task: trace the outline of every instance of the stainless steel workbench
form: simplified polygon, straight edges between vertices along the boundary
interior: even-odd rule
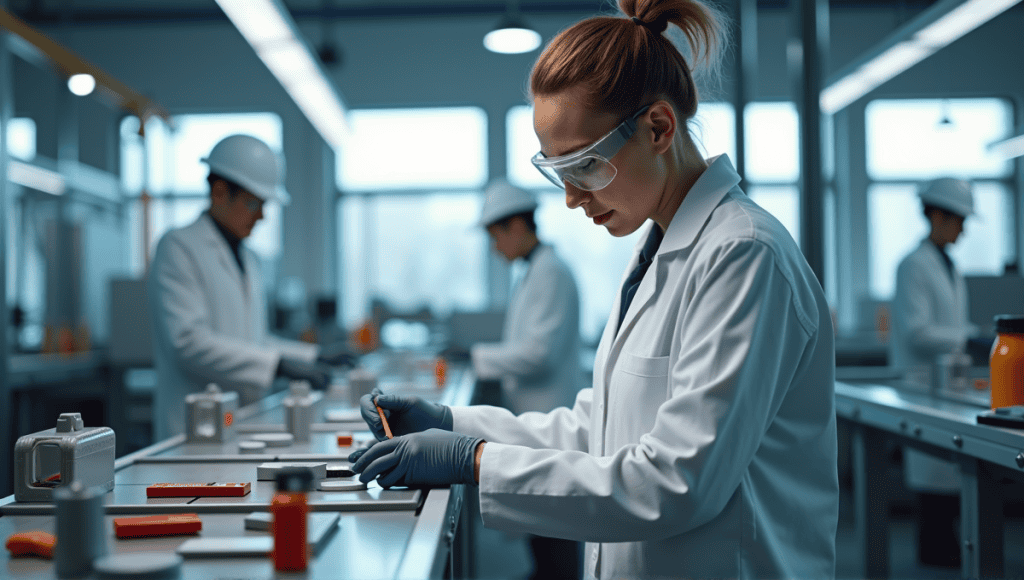
[[[113,516],[151,513],[198,512],[203,522],[202,537],[231,537],[261,534],[244,529],[243,517],[252,511],[263,511],[273,492],[270,482],[256,481],[254,467],[260,462],[315,459],[345,462],[348,450],[339,448],[333,434],[339,431],[355,431],[356,444],[369,436],[360,422],[327,423],[323,421],[324,409],[351,409],[345,390],[322,398],[316,405],[314,431],[310,442],[285,448],[269,448],[265,455],[237,455],[237,443],[186,445],[181,435],[116,460],[115,490],[107,495],[107,553],[173,551],[190,536],[120,540],[113,535]],[[465,534],[458,534],[465,491],[464,486],[426,490],[382,490],[374,482],[366,492],[311,492],[311,511],[339,511],[341,516],[339,526],[302,577],[307,579],[374,578],[424,579],[441,577],[450,563],[457,571],[461,550],[469,550]],[[252,471],[253,492],[243,498],[202,498],[198,501],[176,500],[157,502],[145,498],[145,485],[154,481],[194,481],[193,473],[203,473],[203,481],[239,480],[238,474]],[[423,373],[390,376],[380,368],[381,387],[387,392],[412,392],[448,405],[466,405],[471,401],[476,383],[471,371],[450,367],[444,391],[432,387],[433,375],[423,380]],[[185,558],[181,578],[267,579],[276,577],[270,558]],[[0,501],[0,539],[16,532],[34,530],[55,531],[51,504],[17,504],[10,495]],[[283,413],[279,405],[286,394],[280,392],[236,413],[241,438],[253,431],[283,430]],[[16,579],[54,578],[52,561],[32,557],[12,558],[5,549],[0,560],[0,577]]]
[[[987,393],[969,390],[934,392],[896,381],[836,383],[836,409],[838,418],[850,424],[852,435],[852,463],[856,527],[864,550],[865,577],[888,577],[888,507],[893,491],[884,478],[886,441],[895,441],[958,464],[963,478],[961,495],[962,545],[962,574],[964,578],[1003,577],[1004,563],[1003,545],[1004,541],[1003,501],[1007,485],[1020,485],[1024,480],[1024,431],[977,424],[976,416],[987,409]]]

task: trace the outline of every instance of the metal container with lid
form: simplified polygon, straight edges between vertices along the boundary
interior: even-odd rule
[[[223,392],[215,383],[210,383],[204,392],[186,395],[186,443],[222,443],[234,440],[236,433],[234,422],[234,416],[238,408],[238,392]]]
[[[998,408],[1024,404],[1024,315],[1001,315],[994,318],[997,338],[993,345],[990,358],[991,408]]]
[[[14,483],[15,499],[20,502],[52,501],[54,489],[77,482],[86,487],[98,487],[107,492],[114,488],[115,438],[114,431],[108,427],[85,427],[80,413],[62,413],[58,419],[56,427],[20,437],[16,442],[14,456]]]

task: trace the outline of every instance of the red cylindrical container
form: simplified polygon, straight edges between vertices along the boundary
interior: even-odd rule
[[[1024,404],[1024,316],[1013,316],[1004,315],[995,317],[995,324],[997,335],[990,358],[991,408],[1005,407]]]
[[[284,470],[277,475],[277,492],[272,501],[270,510],[273,515],[272,533],[274,537],[272,556],[276,571],[304,571],[308,564],[307,527],[308,506],[306,492],[311,488],[312,474],[308,469],[300,469]]]

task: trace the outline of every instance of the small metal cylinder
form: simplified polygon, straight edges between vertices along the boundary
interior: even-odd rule
[[[293,435],[296,442],[309,442],[311,427],[313,420],[313,400],[308,382],[302,381],[294,381],[290,387],[290,396],[284,399],[283,403],[285,415],[286,430]]]
[[[56,576],[60,578],[72,578],[84,576],[91,572],[94,560],[106,554],[107,550],[107,535],[104,524],[104,515],[103,492],[96,488],[85,487],[76,480],[69,485],[55,490],[54,494],[56,507],[56,542],[54,554]]]

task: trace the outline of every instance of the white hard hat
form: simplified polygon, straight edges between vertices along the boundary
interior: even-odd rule
[[[283,205],[289,204],[290,197],[281,184],[284,174],[284,159],[274,153],[266,143],[252,136],[238,134],[226,137],[216,144],[207,157],[200,160],[208,164],[212,173],[216,174],[242,187],[254,195],[266,201],[277,201]]]
[[[520,188],[513,186],[504,179],[499,178],[492,181],[488,186],[485,192],[485,199],[479,221],[480,226],[486,227],[512,215],[533,211],[538,207],[538,203],[532,194]]]
[[[961,179],[947,178],[939,178],[926,183],[918,193],[924,203],[946,210],[962,217],[968,217],[974,213],[974,202],[970,183]]]

